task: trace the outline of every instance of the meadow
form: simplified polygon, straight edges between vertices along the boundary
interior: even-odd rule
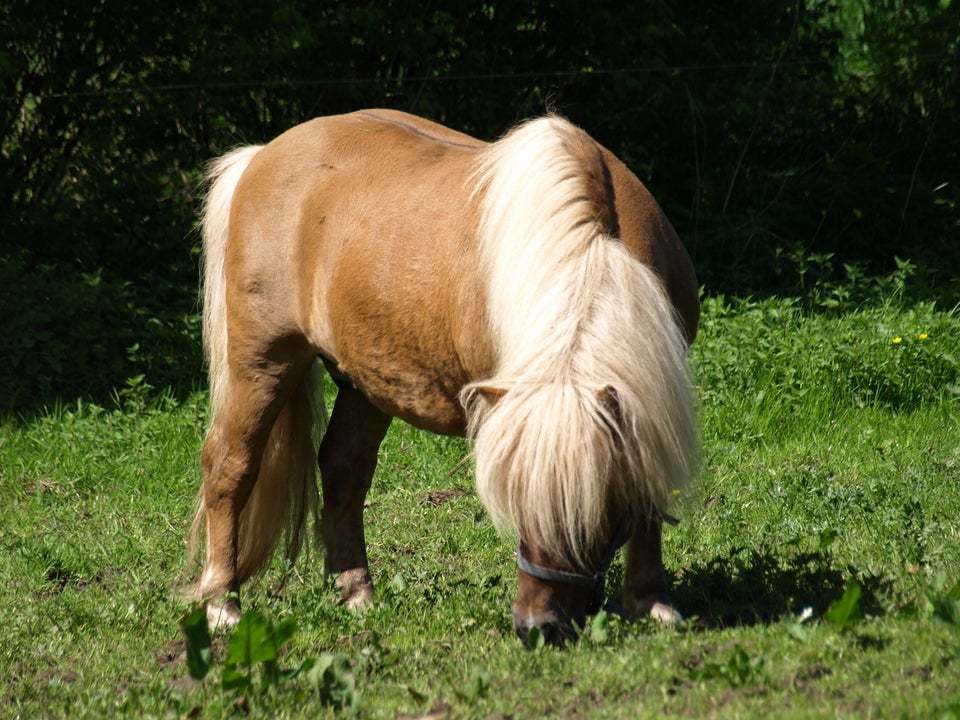
[[[466,441],[430,435],[395,421],[385,443],[366,512],[368,548],[378,595],[376,606],[360,614],[340,607],[318,550],[312,548],[292,569],[277,560],[261,583],[245,590],[245,621],[232,636],[209,639],[177,592],[185,564],[185,538],[199,481],[198,456],[206,421],[204,392],[174,396],[134,378],[104,406],[78,401],[0,423],[0,634],[0,715],[7,717],[328,717],[354,714],[368,718],[688,717],[960,717],[960,313],[956,308],[904,298],[894,279],[855,299],[847,286],[821,287],[799,299],[706,297],[694,351],[702,441],[702,470],[672,507],[681,524],[664,532],[664,554],[675,603],[686,619],[677,627],[625,622],[605,612],[589,620],[578,642],[560,651],[533,640],[530,650],[512,635],[510,609],[517,586],[513,538],[498,536],[475,497]],[[619,558],[612,567],[608,590],[612,599],[622,571]]]

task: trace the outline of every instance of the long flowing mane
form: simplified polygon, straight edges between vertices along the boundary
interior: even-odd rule
[[[466,387],[461,397],[467,410],[469,435],[474,438],[478,492],[498,527],[520,527],[524,539],[574,567],[584,568],[609,528],[610,507],[633,508],[638,514],[664,507],[672,491],[691,475],[696,446],[685,341],[656,272],[630,256],[618,238],[608,178],[599,148],[584,132],[560,118],[547,117],[524,124],[484,151],[476,171],[476,195],[481,205],[480,251],[487,290],[487,310],[499,362],[494,376]]]

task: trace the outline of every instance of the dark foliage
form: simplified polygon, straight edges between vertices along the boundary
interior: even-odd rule
[[[424,4],[403,0],[249,3],[209,0],[191,3],[95,2],[85,7],[43,0],[12,0],[0,8],[0,234],[0,358],[0,410],[24,410],[80,394],[100,398],[140,374],[152,385],[187,389],[201,382],[196,319],[196,210],[201,168],[207,159],[239,143],[265,141],[304,119],[377,105],[409,110],[490,139],[520,119],[552,109],[568,116],[626,160],[658,198],[689,245],[707,290],[730,293],[799,292],[776,258],[819,256],[817,268],[842,275],[844,263],[885,274],[900,256],[925,269],[923,292],[949,296],[959,266],[956,158],[960,156],[957,3],[943,0],[913,2],[836,0],[761,3],[654,0],[584,4],[565,0],[473,5],[440,0]]]

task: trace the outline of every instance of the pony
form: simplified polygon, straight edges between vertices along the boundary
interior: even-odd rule
[[[312,523],[342,602],[351,609],[370,605],[374,596],[364,537],[363,506],[377,463],[378,448],[393,417],[432,432],[470,437],[478,495],[498,529],[517,532],[518,581],[512,624],[521,639],[536,627],[550,643],[563,644],[603,602],[606,571],[619,547],[626,545],[622,608],[630,617],[651,616],[669,623],[680,616],[670,604],[661,551],[661,534],[668,501],[695,471],[697,443],[688,352],[699,318],[698,288],[692,264],[671,223],[643,185],[611,152],[556,114],[527,121],[491,144],[397,110],[368,110],[309,120],[264,145],[238,148],[209,165],[203,215],[203,340],[209,375],[211,419],[201,453],[203,482],[190,541],[194,556],[202,544],[206,557],[192,596],[204,602],[211,627],[228,627],[240,621],[240,586],[260,573],[279,545],[294,560]],[[339,388],[326,428],[319,384],[323,366]]]

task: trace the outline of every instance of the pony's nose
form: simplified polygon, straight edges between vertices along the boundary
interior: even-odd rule
[[[521,614],[514,608],[513,624],[515,633],[520,640],[529,645],[530,641],[530,632],[534,627],[539,631],[547,644],[560,647],[568,641],[573,639],[575,635],[572,623],[559,618],[552,612],[533,614]]]

